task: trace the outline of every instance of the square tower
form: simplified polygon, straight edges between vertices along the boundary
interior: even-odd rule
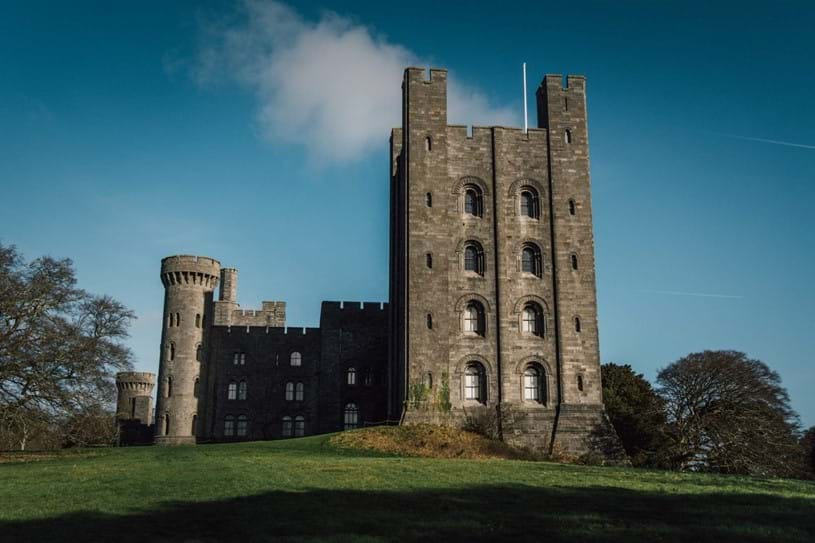
[[[589,436],[599,428],[608,429],[601,396],[584,77],[569,76],[564,89],[561,76],[547,74],[537,93],[539,128],[474,127],[469,135],[466,127],[447,125],[447,71],[409,68],[404,71],[402,127],[392,130],[391,143],[390,367],[391,375],[390,418],[461,425],[475,419],[494,418],[505,439],[543,450],[577,454],[588,451]]]

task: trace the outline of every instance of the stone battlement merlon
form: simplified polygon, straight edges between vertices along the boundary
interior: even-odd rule
[[[220,328],[226,328],[226,334],[272,335],[273,336],[313,336],[320,333],[322,329],[315,327],[303,327],[269,326],[237,325],[233,325]]]
[[[217,286],[220,273],[220,262],[209,257],[190,255],[175,255],[161,259],[161,279],[165,288],[176,285],[183,286],[193,285],[202,287],[206,290],[214,290]]]

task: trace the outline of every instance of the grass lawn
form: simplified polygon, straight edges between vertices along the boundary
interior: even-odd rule
[[[596,541],[815,541],[815,483],[673,473],[617,468],[588,467],[524,461],[405,458],[338,449],[324,435],[293,440],[171,448],[150,447],[90,450],[62,453],[34,461],[8,461],[0,464],[0,541],[139,541],[193,542],[290,540],[297,541],[461,540]]]

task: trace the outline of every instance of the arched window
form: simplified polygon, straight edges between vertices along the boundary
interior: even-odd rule
[[[195,319],[195,324],[196,328],[200,328],[201,326],[201,316],[200,314],[196,314]]]
[[[234,380],[228,384],[228,400],[236,400],[237,398],[237,384]]]
[[[191,435],[196,437],[197,433],[197,414],[194,414],[192,419],[191,430]]]
[[[173,390],[173,381],[172,377],[168,377],[167,379],[166,396],[168,398],[172,396]]]
[[[432,138],[429,136],[428,135],[425,139],[425,147],[428,152],[432,151]]]
[[[359,413],[358,407],[354,403],[350,403],[345,405],[344,412],[344,430],[350,430],[358,427],[358,423]]]
[[[522,190],[520,194],[520,213],[522,217],[526,217],[532,219],[539,219],[539,200],[537,192],[533,189],[528,187]]]
[[[542,404],[546,403],[545,373],[541,367],[537,364],[530,364],[525,370],[523,376],[523,398],[525,401],[534,402]]]
[[[582,375],[578,375],[577,378],[577,384],[578,390],[582,392],[584,389],[584,380]]]
[[[170,434],[170,416],[169,414],[165,414],[164,419],[164,434],[165,436]]]
[[[534,303],[527,303],[522,310],[522,333],[542,337],[545,335],[545,323],[542,310],[538,304]]]
[[[372,370],[370,369],[366,369],[364,373],[363,382],[364,386],[372,386],[374,379],[374,374]]]
[[[576,215],[576,204],[574,200],[570,198],[569,203],[569,214],[573,216]]]
[[[346,384],[351,386],[356,385],[356,371],[355,367],[350,367],[347,369],[346,376]]]
[[[564,140],[566,144],[571,144],[572,142],[572,134],[570,130],[566,129],[564,133]]]
[[[233,437],[235,434],[235,420],[233,415],[226,415],[224,422],[224,437]]]
[[[169,346],[169,359],[170,361],[174,360],[175,356],[175,347],[174,343],[170,343]]]
[[[537,246],[530,244],[523,245],[521,256],[521,271],[524,273],[532,274],[538,277],[542,277],[542,260],[540,251]]]
[[[426,264],[427,268],[432,269],[433,265],[432,253],[427,253],[426,256]]]
[[[284,416],[282,419],[282,437],[291,437],[293,434],[292,418],[289,416]]]
[[[301,353],[297,352],[292,352],[290,358],[290,365],[293,366],[301,366],[302,362],[302,358]]]
[[[294,418],[294,433],[295,437],[300,437],[304,436],[305,428],[305,420],[303,416],[299,415]]]
[[[247,382],[245,381],[240,381],[239,385],[238,386],[238,400],[246,400],[247,398]]]
[[[471,241],[466,243],[464,250],[464,268],[465,272],[471,272],[480,275],[484,275],[484,258],[482,246],[476,242]]]
[[[570,258],[571,264],[573,270],[578,270],[578,259],[576,254],[572,254]]]
[[[579,317],[574,317],[575,332],[580,333],[581,331],[581,321]]]
[[[476,301],[469,301],[464,308],[463,321],[463,331],[468,334],[473,334],[483,336],[485,332],[485,322],[483,305]]]
[[[304,384],[301,382],[297,382],[295,388],[295,401],[303,401],[304,397]]]
[[[288,401],[293,401],[294,399],[295,390],[294,383],[292,382],[287,382],[285,385],[285,400]]]
[[[248,433],[248,426],[249,422],[246,415],[239,415],[237,419],[236,435],[240,437],[245,437]]]
[[[432,373],[428,372],[424,374],[423,379],[423,385],[428,389],[432,389],[433,385],[433,380]]]
[[[463,208],[465,215],[476,217],[483,217],[483,197],[480,188],[474,185],[467,185],[464,189],[463,200]]]
[[[475,401],[481,403],[485,403],[486,399],[486,386],[485,373],[482,365],[477,362],[470,362],[465,369],[464,380],[464,399],[470,401]]]
[[[196,361],[197,361],[201,362],[203,358],[203,349],[201,344],[199,342],[196,347]]]
[[[199,395],[199,391],[200,381],[198,377],[196,377],[194,381],[193,391],[193,395],[196,399]]]

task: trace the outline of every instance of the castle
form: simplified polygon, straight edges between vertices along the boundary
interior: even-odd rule
[[[181,255],[162,259],[161,279],[166,289],[153,440],[158,444],[190,444],[200,441],[259,440],[316,434],[390,422],[422,422],[463,425],[479,418],[495,417],[505,440],[543,450],[577,454],[587,451],[593,431],[607,425],[601,394],[585,87],[582,76],[546,75],[537,91],[538,128],[472,127],[447,125],[447,71],[407,68],[402,82],[402,127],[392,130],[390,169],[390,303],[322,302],[319,328],[287,328],[284,302],[264,302],[259,310],[242,310],[237,303],[238,272],[211,258]],[[154,375],[130,372],[118,375],[119,400],[117,410],[125,441],[145,440]]]

